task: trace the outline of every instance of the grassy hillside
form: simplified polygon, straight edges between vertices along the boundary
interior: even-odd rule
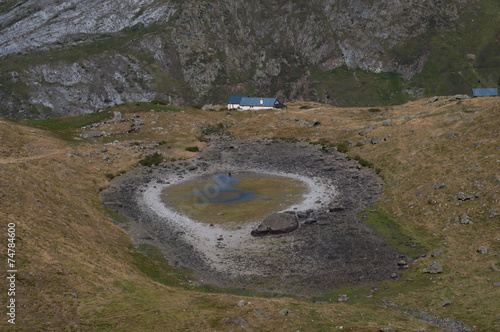
[[[164,329],[196,331],[205,330],[306,331],[329,330],[374,331],[384,328],[412,331],[423,328],[428,332],[441,329],[421,319],[423,310],[436,318],[450,318],[462,321],[480,331],[494,330],[500,323],[497,311],[500,292],[498,272],[491,269],[492,263],[500,267],[499,218],[491,210],[498,210],[499,178],[500,98],[487,98],[453,101],[443,98],[429,105],[423,100],[396,106],[376,108],[336,108],[317,103],[293,102],[286,111],[254,112],[214,112],[143,103],[121,105],[109,111],[122,111],[125,118],[137,115],[146,124],[136,133],[90,139],[77,140],[81,125],[111,117],[109,113],[40,122],[15,122],[0,120],[0,217],[3,229],[2,241],[6,246],[5,225],[10,222],[16,223],[18,278],[16,330],[104,330],[139,331]],[[126,232],[115,223],[126,227],[127,221],[105,210],[98,198],[99,191],[108,186],[109,179],[138,166],[139,160],[157,151],[168,161],[194,157],[197,153],[186,151],[186,147],[206,147],[202,134],[221,130],[235,137],[298,139],[321,145],[326,149],[337,147],[379,173],[388,186],[381,201],[360,217],[402,251],[416,257],[423,249],[428,255],[412,263],[401,279],[380,284],[377,291],[361,288],[335,289],[322,298],[302,299],[276,294],[257,294],[249,290],[220,290],[199,284],[189,271],[174,268],[152,247],[135,248]],[[435,276],[421,272],[435,260],[441,261],[444,272]],[[303,125],[294,119],[322,121],[320,126]],[[13,330],[4,317],[0,323],[2,330]],[[111,124],[101,128],[109,133],[121,129]],[[437,258],[429,255],[440,247],[446,252]],[[474,223],[468,224],[459,222],[465,212]],[[349,302],[337,302],[338,294],[348,294]],[[489,254],[479,254],[477,248],[488,247]],[[236,305],[241,298],[249,302],[243,308]],[[415,310],[398,310],[387,302]],[[7,300],[6,292],[1,292],[2,304]],[[0,285],[5,291],[7,282],[3,278]],[[461,192],[471,199],[459,200]],[[288,308],[288,315],[279,313]],[[365,128],[366,136],[358,134]]]

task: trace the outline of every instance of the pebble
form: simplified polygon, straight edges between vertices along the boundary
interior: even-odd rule
[[[488,254],[488,249],[484,246],[483,246],[479,248],[478,247],[477,252],[478,252],[482,254]]]

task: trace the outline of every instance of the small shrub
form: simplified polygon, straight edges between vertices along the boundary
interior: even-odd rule
[[[141,165],[150,167],[151,165],[157,166],[163,161],[163,157],[162,155],[158,153],[154,153],[153,155],[148,156],[138,162],[141,164]]]
[[[349,143],[345,141],[345,142],[336,143],[334,146],[338,149],[336,150],[342,153],[347,153],[349,148]]]
[[[185,150],[191,152],[199,152],[199,148],[196,146],[192,146],[194,147],[186,147]]]
[[[115,176],[114,174],[110,173],[106,173],[105,176],[108,180],[112,180]]]
[[[202,127],[201,129],[202,135],[207,136],[205,135],[222,134],[225,128],[223,124],[221,123],[219,123],[215,125],[207,125]]]
[[[203,105],[192,105],[192,108],[198,109],[202,109]]]
[[[305,106],[301,106],[300,109],[310,109],[313,107],[311,106],[303,105]]]
[[[375,108],[370,108],[368,111],[368,112],[375,113],[381,112],[381,109]]]
[[[155,99],[150,103],[157,105],[164,105],[164,106],[168,105],[168,102],[161,100]]]

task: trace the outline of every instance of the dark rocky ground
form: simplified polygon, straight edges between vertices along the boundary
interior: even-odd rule
[[[172,264],[192,268],[201,281],[218,286],[248,288],[266,291],[302,295],[320,295],[333,288],[357,285],[372,285],[384,279],[396,278],[400,276],[398,263],[406,259],[361,221],[356,215],[378,201],[384,191],[384,182],[370,169],[364,168],[354,161],[347,160],[344,155],[335,151],[326,152],[317,147],[303,143],[294,143],[275,140],[261,140],[249,141],[218,138],[196,158],[149,168],[141,168],[114,179],[108,189],[102,192],[101,198],[105,205],[126,216],[130,223],[127,228],[135,244],[146,243],[157,245]],[[141,205],[140,194],[151,181],[161,182],[166,174],[182,177],[194,172],[201,175],[218,167],[247,170],[255,169],[284,172],[323,179],[334,184],[339,193],[322,198],[318,208],[306,211],[294,211],[300,226],[297,230],[286,234],[252,237],[249,233],[240,246],[225,251],[223,242],[218,242],[225,266],[213,264],[208,256],[194,249],[197,244],[188,242],[182,231],[158,219],[157,215]],[[252,244],[260,247],[258,251],[253,250]]]

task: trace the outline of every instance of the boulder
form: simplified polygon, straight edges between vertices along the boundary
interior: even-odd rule
[[[432,252],[431,256],[433,257],[437,257],[445,253],[445,250],[442,248],[438,249],[436,251]]]
[[[455,101],[467,99],[471,98],[467,95],[461,94],[457,94],[450,98],[450,101]]]
[[[434,261],[433,263],[426,268],[423,269],[423,272],[426,273],[435,274],[442,273],[443,271],[443,269],[439,261]]]
[[[212,104],[207,104],[203,106],[202,109],[202,110],[207,111],[214,111],[216,110]]]
[[[86,132],[80,136],[84,137],[82,138],[98,138],[103,136],[107,133],[103,132],[91,131],[90,132]]]
[[[321,121],[317,119],[314,119],[311,124],[310,127],[312,127],[316,126],[321,125]]]
[[[338,301],[339,302],[345,302],[349,300],[349,299],[348,295],[344,294],[340,295],[339,294]]]
[[[273,213],[264,219],[260,225],[256,229],[251,232],[252,236],[260,236],[282,234],[288,233],[294,231],[298,229],[299,225],[298,221],[295,215],[284,213]]]

